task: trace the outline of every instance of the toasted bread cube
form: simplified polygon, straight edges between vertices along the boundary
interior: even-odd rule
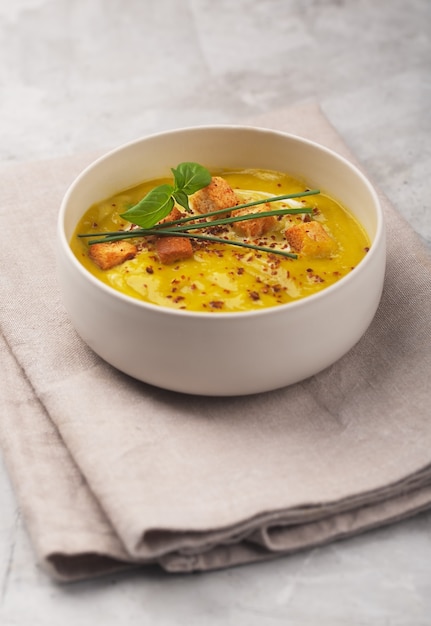
[[[174,207],[168,215],[158,223],[162,224],[168,222],[175,221],[181,218],[182,217],[184,217],[184,213],[181,212],[178,208],[179,207],[174,206]]]
[[[156,241],[156,250],[161,263],[165,264],[169,264],[190,258],[193,256],[193,250],[190,238],[175,236],[161,236]]]
[[[275,216],[265,216],[260,218],[253,218],[237,222],[233,222],[232,226],[238,235],[246,237],[252,237],[252,238],[261,236],[273,229],[277,221]],[[271,208],[267,202],[264,206],[252,207],[231,211],[231,216],[233,217],[262,212],[269,211]]]
[[[310,257],[319,258],[329,257],[334,253],[337,247],[336,243],[319,222],[315,221],[301,223],[290,227],[285,232],[285,236],[289,244],[294,251]]]
[[[227,181],[221,177],[216,176],[212,178],[211,183],[191,196],[194,210],[202,214],[236,206],[238,203],[238,199],[234,191]]]
[[[89,246],[89,256],[95,264],[99,266],[102,270],[106,270],[121,264],[127,260],[134,258],[138,251],[136,245],[124,240],[119,241],[93,244]]]

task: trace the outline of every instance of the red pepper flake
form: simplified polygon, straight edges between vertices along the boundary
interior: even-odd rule
[[[306,273],[307,271],[308,276],[307,276],[309,280],[313,280],[313,282],[318,283],[325,282],[323,278],[320,276],[314,273],[312,268],[307,268]]]
[[[250,298],[255,301],[259,300],[260,298],[259,293],[255,291],[251,291],[250,293],[249,291]]]
[[[146,266],[146,272],[149,274],[154,274],[154,270],[152,266],[148,266],[147,268]]]
[[[320,283],[324,282],[324,279],[320,276],[316,274],[310,274],[309,277],[312,281],[316,283]]]
[[[209,232],[209,233],[215,235],[219,235],[228,232],[228,228],[226,226],[222,225],[218,225],[218,226],[211,227],[206,230]]]
[[[185,296],[179,296],[181,295],[177,296],[173,299],[173,302],[178,303],[186,298],[183,297]]]
[[[209,301],[209,306],[214,309],[222,309],[224,305],[224,302],[222,301],[211,301],[210,303]]]
[[[238,267],[237,270],[237,274],[239,275],[243,275],[245,271],[246,270],[242,267]]]

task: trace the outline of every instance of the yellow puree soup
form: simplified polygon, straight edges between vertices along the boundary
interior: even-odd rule
[[[191,311],[212,312],[233,312],[255,310],[295,301],[318,292],[334,283],[351,271],[365,255],[370,244],[364,229],[345,208],[323,193],[290,201],[271,203],[270,208],[300,204],[313,208],[312,218],[320,222],[336,243],[336,251],[329,258],[315,258],[299,254],[297,260],[226,244],[198,243],[192,258],[164,266],[159,261],[152,242],[145,241],[143,248],[136,257],[108,270],[101,270],[88,256],[88,239],[77,238],[78,234],[107,232],[126,228],[130,225],[119,215],[143,198],[154,186],[173,181],[158,178],[124,191],[89,208],[80,221],[71,242],[73,252],[87,270],[103,282],[126,295],[161,306]],[[261,170],[216,172],[231,184],[241,201],[247,202],[267,195],[281,195],[303,191],[308,187],[301,181],[283,173]],[[267,246],[279,245],[286,249],[284,233],[286,227],[304,221],[304,214],[283,216],[275,230],[256,240],[242,240]]]

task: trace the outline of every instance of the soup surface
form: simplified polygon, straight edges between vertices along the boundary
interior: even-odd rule
[[[101,269],[89,256],[90,240],[77,235],[102,233],[130,228],[130,224],[120,215],[140,200],[154,187],[172,181],[159,179],[145,182],[90,207],[79,222],[71,242],[72,251],[87,270],[109,286],[131,297],[166,307],[192,311],[211,312],[234,312],[256,310],[292,302],[318,292],[334,283],[347,274],[359,263],[369,248],[370,242],[363,228],[347,209],[323,193],[301,198],[271,203],[270,208],[293,207],[309,207],[313,213],[279,216],[269,231],[255,236],[237,232],[232,225],[216,232],[226,240],[236,240],[296,252],[298,258],[287,258],[279,255],[231,245],[191,239],[193,250],[192,257],[170,263],[162,263],[153,237],[136,238],[138,252],[134,257],[108,269]],[[212,173],[228,182],[241,203],[272,196],[301,192],[308,188],[304,182],[283,173],[264,170],[242,170]],[[312,239],[299,250],[286,240],[286,233],[311,222],[324,232],[328,245],[324,248],[314,245]],[[193,209],[193,195],[189,201]]]

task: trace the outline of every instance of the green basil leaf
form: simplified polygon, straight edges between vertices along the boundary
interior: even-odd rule
[[[188,195],[192,194],[210,184],[211,180],[211,174],[205,167],[193,162],[184,162],[179,164],[176,169],[172,168],[172,172],[174,176],[175,191],[179,190]]]
[[[178,190],[174,191],[173,196],[177,202],[177,203],[183,207],[189,212],[190,210],[187,194],[182,190]]]
[[[170,213],[174,205],[173,194],[174,190],[172,186],[168,184],[164,184],[157,187],[150,191],[140,202],[133,206],[120,216],[144,229],[151,228]]]

